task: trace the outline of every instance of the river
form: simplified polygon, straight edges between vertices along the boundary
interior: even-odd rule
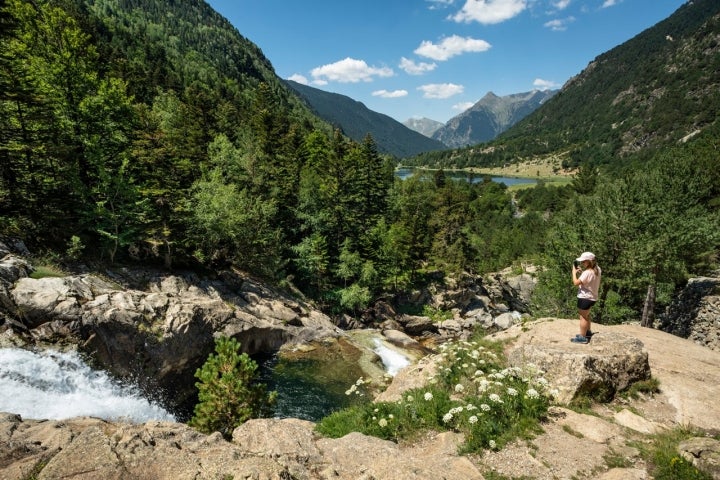
[[[162,407],[156,399],[145,398],[137,386],[117,381],[105,372],[92,369],[79,353],[50,350],[31,351],[17,348],[0,348],[0,412],[20,414],[24,419],[46,419],[59,420],[82,416],[92,416],[111,421],[146,422],[151,420],[177,421],[177,417]],[[317,421],[332,412],[361,400],[345,393],[363,373],[356,365],[348,365],[335,361],[331,364],[309,361],[279,362],[275,355],[258,360],[260,380],[278,393],[278,401],[273,414],[280,419],[290,417]],[[411,361],[377,337],[373,342],[375,352],[381,359],[387,373],[393,375]]]

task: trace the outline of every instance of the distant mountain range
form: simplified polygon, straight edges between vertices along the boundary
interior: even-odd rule
[[[316,115],[340,130],[346,135],[357,142],[361,142],[368,133],[373,137],[379,151],[400,158],[416,155],[420,153],[437,150],[443,150],[448,147],[440,142],[408,128],[399,122],[386,115],[370,110],[362,103],[340,94],[328,92],[292,81],[286,79],[286,84],[295,91],[298,95]]]
[[[449,120],[445,125],[435,131],[431,137],[452,148],[469,146],[488,141],[493,139],[531,113],[559,91],[557,90],[534,90],[529,92],[513,94],[500,97],[491,92],[487,94],[470,108]]]
[[[286,79],[286,84],[299,95],[316,115],[340,130],[354,140],[360,142],[369,132],[375,141],[379,151],[401,158],[417,155],[422,153],[472,145],[493,139],[533,111],[555,94],[557,90],[542,91],[538,90],[500,97],[490,92],[469,109],[454,117],[445,124],[428,118],[410,119],[401,123],[388,116],[368,109],[364,104],[344,95],[325,91]]]
[[[422,118],[412,118],[402,122],[405,126],[426,136],[432,138],[432,135],[438,130],[445,125],[441,122],[424,117]]]

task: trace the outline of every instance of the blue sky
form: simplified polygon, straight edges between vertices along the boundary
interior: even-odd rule
[[[388,115],[401,122],[414,117],[425,117],[445,123],[491,91],[500,96],[540,89],[561,87],[566,81],[583,70],[594,58],[631,38],[672,14],[686,0],[311,0],[206,0],[210,5],[233,24],[241,34],[260,47],[281,78],[292,79],[320,89],[349,96],[375,111]]]

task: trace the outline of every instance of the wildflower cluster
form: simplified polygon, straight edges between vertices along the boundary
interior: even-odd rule
[[[522,368],[505,366],[503,356],[494,350],[501,346],[473,341],[464,341],[446,344],[441,347],[442,360],[437,382],[453,392],[454,405],[442,416],[445,426],[463,432],[466,438],[466,449],[471,452],[483,448],[493,449],[536,425],[539,418],[545,415],[552,393],[548,388],[548,382],[542,376],[542,372],[532,365]]]
[[[339,437],[355,431],[391,440],[409,437],[419,430],[429,429],[458,431],[464,434],[466,441],[463,449],[468,452],[500,448],[509,440],[538,428],[538,421],[546,414],[551,395],[541,371],[532,366],[523,369],[505,366],[500,345],[475,342],[460,342],[443,345],[438,356],[438,374],[430,380],[429,386],[406,391],[398,402],[383,402],[358,405],[332,414],[318,423],[318,430],[325,435]],[[346,393],[354,394],[361,385],[356,382]]]

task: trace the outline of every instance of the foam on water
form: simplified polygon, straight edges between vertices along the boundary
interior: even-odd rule
[[[2,348],[0,352],[0,412],[15,413],[29,419],[53,419],[58,420],[80,416],[92,416],[110,420],[119,420],[140,423],[152,420],[175,421],[175,417],[158,405],[144,398],[137,387],[117,382],[104,372],[94,370],[88,366],[76,352],[60,352],[49,350],[35,352],[14,348]]]

